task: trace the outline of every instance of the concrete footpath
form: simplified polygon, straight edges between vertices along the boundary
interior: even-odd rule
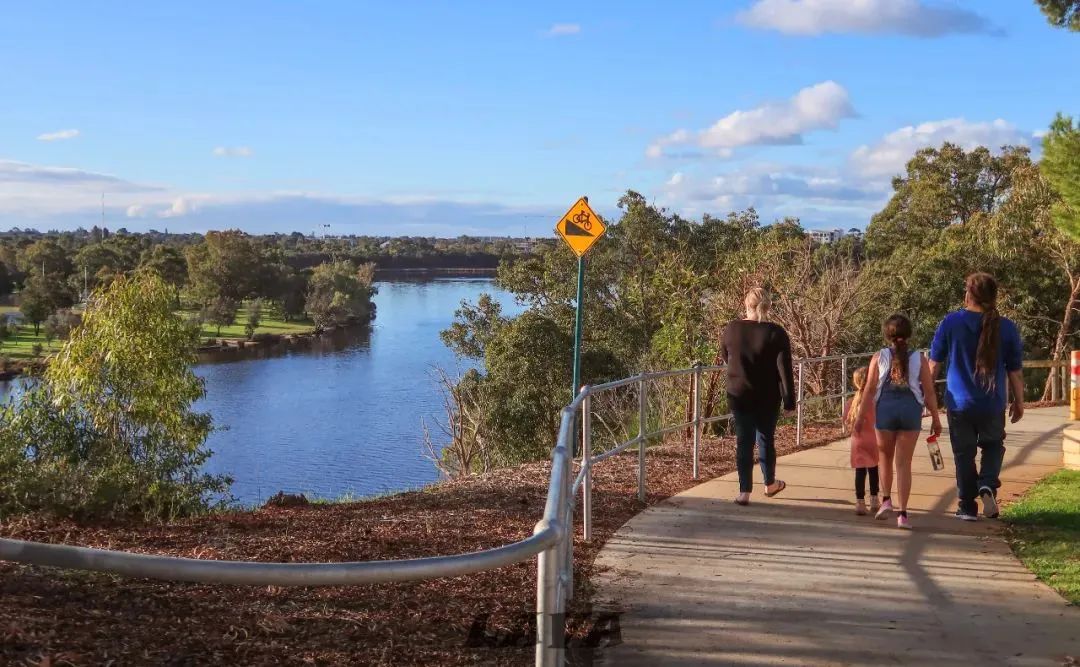
[[[621,612],[622,644],[603,651],[603,665],[1074,665],[1080,660],[1080,612],[1039,581],[1011,554],[998,521],[961,522],[952,516],[957,501],[947,434],[941,440],[947,468],[933,472],[923,441],[916,448],[910,532],[897,530],[894,517],[884,521],[854,515],[853,475],[846,441],[780,458],[777,475],[789,485],[777,498],[766,499],[759,479],[750,507],[736,507],[737,479],[733,474],[704,483],[643,512],[620,529],[602,550],[598,563],[607,570],[597,578],[599,606]],[[1000,498],[1006,502],[1061,465],[1061,436],[1066,410],[1054,408],[1028,411],[1023,421],[1008,428],[1006,461]]]

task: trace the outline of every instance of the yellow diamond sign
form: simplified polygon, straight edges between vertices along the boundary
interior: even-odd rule
[[[560,220],[557,224],[555,230],[558,234],[576,255],[580,257],[584,255],[606,231],[606,227],[602,221],[588,205],[587,198],[583,197],[578,200]]]

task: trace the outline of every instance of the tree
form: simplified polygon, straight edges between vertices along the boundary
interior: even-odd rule
[[[260,325],[262,310],[262,303],[261,299],[256,299],[248,302],[246,309],[245,332],[249,339],[253,338],[256,330]]]
[[[25,248],[21,253],[18,260],[20,270],[29,275],[45,276],[54,275],[64,278],[71,273],[71,263],[66,250],[55,239],[47,238],[36,241]]]
[[[222,326],[230,326],[235,322],[238,305],[234,299],[223,296],[218,296],[205,304],[200,314],[202,321],[217,325],[217,334],[220,338]]]
[[[1041,306],[1057,307],[1057,312],[1038,313],[1049,321],[1051,313],[1057,324],[1050,353],[1050,359],[1061,359],[1065,357],[1080,307],[1080,238],[1074,238],[1065,231],[1069,226],[1061,224],[1061,196],[1044,176],[1045,156],[1043,164],[1019,168],[1014,176],[1016,183],[1012,195],[999,214],[990,219],[982,240],[1011,267],[1007,274],[1012,278],[1034,275],[1048,275],[1047,286],[1035,286],[1030,290],[1040,297],[1034,300]],[[1050,398],[1051,386],[1048,378],[1043,398]],[[1025,302],[1034,295],[1024,294]]]
[[[102,277],[113,275],[122,270],[122,260],[115,250],[109,246],[102,243],[83,246],[76,254],[74,263],[76,271],[71,278],[81,291],[85,277],[92,279],[89,285],[91,289],[97,287],[97,278],[100,274]]]
[[[208,232],[203,243],[187,248],[188,271],[193,291],[198,302],[204,304],[218,297],[225,297],[238,302],[253,294],[256,290],[262,261],[258,248],[248,235],[238,230]]]
[[[55,338],[66,339],[70,336],[72,331],[80,325],[82,319],[80,315],[69,310],[60,310],[51,314],[45,322],[44,328],[47,339],[51,342]]]
[[[180,300],[180,290],[186,283],[188,279],[188,267],[187,260],[180,249],[172,245],[158,244],[148,251],[143,253],[140,265],[152,271],[160,277],[168,284],[173,287],[177,304]]]
[[[349,261],[336,261],[322,264],[316,267],[310,279],[305,309],[317,328],[322,329],[356,323],[368,323],[374,315],[374,305],[371,300],[376,291],[372,284],[374,276],[374,265],[366,264],[357,269]]]
[[[1048,132],[1043,139],[1043,157],[1040,165],[1043,175],[1059,196],[1052,206],[1052,217],[1056,225],[1075,239],[1080,240],[1080,125],[1074,126],[1073,119],[1059,113],[1051,124]],[[1075,14],[1073,18],[1080,22],[1080,14]]]
[[[210,453],[203,445],[212,428],[211,416],[191,409],[205,393],[203,381],[192,371],[199,334],[172,311],[172,290],[158,277],[144,271],[133,277],[120,277],[107,289],[94,293],[88,304],[82,325],[51,362],[39,383],[0,411],[0,511],[46,510],[69,515],[114,516],[137,514],[166,518],[205,510],[227,491],[229,480],[201,472]]]
[[[26,285],[20,293],[20,311],[23,315],[34,327],[35,335],[39,334],[40,326],[57,308],[71,306],[70,300],[64,298],[56,280],[32,276],[26,280]]]
[[[939,148],[921,148],[907,164],[905,175],[893,179],[894,194],[883,210],[873,216],[868,226],[865,239],[868,256],[872,258],[885,258],[898,248],[913,245],[923,247],[934,243],[942,230],[953,224],[965,224],[977,215],[990,215],[1001,205],[1011,186],[1011,173],[1016,166],[1031,163],[1027,147],[1004,147],[1000,155],[995,155],[987,148],[980,146],[968,152],[956,145],[946,142]]]
[[[1080,0],[1036,0],[1049,23],[1054,26],[1080,32]]]

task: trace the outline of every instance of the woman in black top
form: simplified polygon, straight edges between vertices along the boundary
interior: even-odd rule
[[[753,485],[753,449],[756,441],[760,465],[766,486],[766,495],[772,497],[787,487],[784,482],[775,478],[776,455],[774,437],[780,406],[789,411],[795,409],[795,389],[793,377],[791,347],[787,332],[780,326],[767,321],[771,303],[768,293],[763,288],[754,288],[745,297],[746,319],[729,322],[723,333],[720,353],[727,366],[727,392],[729,404],[735,423],[737,442],[737,466],[741,492],[734,502],[747,506]]]

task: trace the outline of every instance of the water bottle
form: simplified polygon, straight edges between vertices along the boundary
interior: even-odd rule
[[[937,445],[938,436],[932,435],[927,438],[927,445],[932,466],[935,471],[943,470],[945,466],[938,443]]]

